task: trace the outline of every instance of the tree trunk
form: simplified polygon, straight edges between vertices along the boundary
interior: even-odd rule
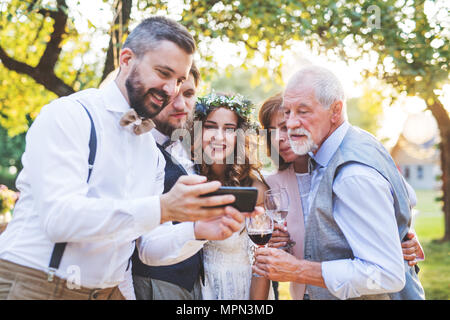
[[[128,34],[128,26],[130,18],[132,4],[132,0],[116,0],[114,3],[114,9],[115,17],[111,29],[110,36],[110,40],[105,62],[103,73],[101,80],[102,81],[113,71],[118,67],[118,61],[122,43],[124,39],[124,35]]]
[[[442,175],[443,207],[445,226],[444,224],[445,230],[443,241],[450,241],[450,118],[448,113],[437,97],[433,97],[433,103],[428,105],[428,107],[437,121],[441,139],[440,148],[441,165]]]
[[[54,69],[61,53],[61,43],[66,32],[66,28],[68,19],[67,13],[67,6],[64,0],[57,0],[58,10],[54,11],[42,8],[38,12],[46,17],[50,17],[54,20],[53,31],[37,66],[34,67],[10,57],[0,45],[0,58],[1,62],[7,69],[30,76],[38,83],[43,85],[48,90],[53,92],[59,96],[65,96],[74,93],[74,89],[56,76]],[[37,1],[31,2],[29,8],[32,8]]]
[[[445,231],[443,241],[450,241],[450,131],[448,126],[446,131],[445,137],[441,134],[442,141],[440,145],[442,169],[442,178],[443,202],[444,202],[443,206],[445,226]]]

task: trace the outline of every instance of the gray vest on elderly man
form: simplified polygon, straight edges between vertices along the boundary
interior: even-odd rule
[[[408,232],[411,221],[411,214],[407,190],[395,164],[388,152],[372,135],[358,128],[350,126],[342,142],[326,167],[322,178],[319,183],[317,193],[311,204],[307,224],[305,239],[305,259],[318,262],[354,258],[351,248],[333,216],[333,182],[339,171],[346,164],[357,162],[371,167],[376,170],[392,185],[395,213],[400,239],[404,238]],[[419,281],[414,267],[410,267],[405,260],[406,284],[401,292],[390,294],[381,294],[361,296],[357,299],[424,299],[423,289]],[[325,288],[308,285],[307,289],[311,299],[321,299],[329,300],[338,299]]]

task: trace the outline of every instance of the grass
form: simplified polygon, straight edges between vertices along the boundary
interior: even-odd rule
[[[419,277],[424,288],[427,300],[450,300],[450,242],[442,243],[438,241],[444,236],[444,218],[441,209],[441,203],[434,200],[441,194],[437,191],[431,190],[416,190],[417,198],[418,202],[416,208],[419,212],[415,218],[415,229],[425,253],[426,258],[425,261],[419,263],[420,268]],[[279,296],[280,300],[291,300],[289,289],[289,283],[284,282],[279,284]]]
[[[419,263],[420,269],[419,277],[425,290],[426,299],[431,300],[450,300],[450,242],[440,243],[439,240],[444,236],[444,217],[441,208],[441,203],[435,201],[435,198],[441,194],[436,191],[417,190],[418,201],[417,208],[419,211],[415,223],[415,229],[424,250],[426,258],[425,261]]]

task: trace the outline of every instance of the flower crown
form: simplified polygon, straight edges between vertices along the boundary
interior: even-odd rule
[[[206,117],[212,107],[225,107],[235,112],[247,122],[247,123],[252,124],[251,115],[256,107],[250,101],[239,94],[236,94],[232,96],[228,96],[217,94],[213,92],[205,96],[201,97],[197,99],[195,110],[195,114],[201,117]]]

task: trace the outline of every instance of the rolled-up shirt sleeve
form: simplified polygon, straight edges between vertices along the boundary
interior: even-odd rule
[[[398,232],[393,203],[393,197],[389,182],[376,171],[370,167],[360,164],[352,164],[343,168],[335,179],[333,186],[333,214],[336,221],[346,238],[353,252],[354,259],[347,259],[322,262],[322,275],[329,291],[339,299],[346,299],[358,297],[364,295],[397,292],[403,288],[405,283],[405,271],[400,239]]]
[[[116,239],[120,237],[121,241],[132,241],[160,224],[161,216],[159,195],[162,191],[163,176],[159,172],[164,170],[164,163],[159,164],[154,170],[158,170],[157,176],[159,181],[155,181],[155,191],[145,196],[128,199],[115,199],[88,197],[88,190],[87,177],[88,173],[89,135],[91,125],[87,114],[80,105],[70,100],[61,99],[44,107],[27,134],[26,148],[23,160],[25,165],[34,199],[35,208],[39,213],[42,228],[52,242],[93,242],[104,239]],[[155,151],[155,158],[159,156]]]
[[[185,260],[193,255],[200,250],[207,241],[195,239],[194,226],[194,222],[186,222],[175,224],[175,225],[170,222],[166,222],[144,235],[136,242],[140,258],[143,263],[154,266],[171,265]]]

